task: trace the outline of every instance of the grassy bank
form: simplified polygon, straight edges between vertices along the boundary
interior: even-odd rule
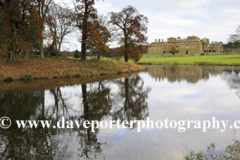
[[[109,61],[98,61],[94,60],[83,62],[78,61],[69,59],[47,58],[45,60],[41,60],[38,58],[34,59],[26,59],[18,60],[20,59],[15,60],[15,64],[12,66],[7,65],[4,60],[0,60],[0,81],[4,80],[37,79],[51,79],[55,78],[78,77],[84,77],[105,75],[123,73],[133,72],[135,71],[144,70],[144,67],[138,65],[133,63],[129,63]]]
[[[180,57],[171,57],[153,58],[143,58],[137,63],[144,64],[150,63],[155,64],[173,64],[192,65],[223,65],[236,66],[240,66],[240,55],[236,54],[232,55],[212,55],[198,56]]]

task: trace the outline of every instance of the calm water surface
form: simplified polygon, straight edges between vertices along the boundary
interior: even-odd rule
[[[69,86],[64,85],[43,90],[29,89],[23,91],[15,90],[5,90],[0,93],[0,117],[7,116],[11,118],[13,123],[16,120],[42,120],[46,119],[55,121],[64,115],[67,119],[82,120],[90,120],[106,121],[119,119],[120,121],[145,120],[149,117],[153,121],[163,120],[167,119],[172,120],[210,120],[214,117],[219,120],[229,120],[229,123],[240,119],[240,81],[239,68],[231,67],[177,66],[168,66],[152,65],[147,67],[149,71],[139,73],[128,77],[99,81],[88,83],[79,83]],[[178,129],[142,129],[141,132],[137,132],[137,126],[125,128],[119,128],[114,124],[112,129],[106,128],[99,128],[92,134],[91,128],[87,129],[83,128],[65,129],[45,129],[41,128],[33,129],[18,129],[15,123],[7,130],[0,129],[0,159],[52,159],[56,160],[65,159],[90,159],[111,160],[115,159],[134,160],[134,159],[155,160],[183,159],[191,151],[207,153],[207,146],[211,143],[216,143],[217,147],[216,152],[223,152],[228,144],[232,144],[236,140],[240,140],[240,130],[236,130],[228,128],[223,132],[218,129],[209,129],[204,134],[201,129],[188,129],[184,132],[178,132]],[[27,86],[38,86],[34,81]],[[2,88],[7,86],[2,85]]]

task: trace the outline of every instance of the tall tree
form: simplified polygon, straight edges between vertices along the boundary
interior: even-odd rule
[[[51,54],[52,51],[56,51],[57,57],[58,57],[60,52],[61,46],[63,42],[64,37],[73,32],[74,30],[75,32],[75,27],[72,26],[72,17],[73,13],[71,9],[67,8],[68,7],[63,7],[59,5],[54,4],[49,7],[49,11],[47,15],[47,24],[50,34],[51,40],[52,38],[52,43],[49,49]],[[66,4],[62,4],[64,5],[66,6]]]
[[[145,34],[147,33],[147,29],[148,19],[147,17],[139,13],[137,9],[131,6],[127,6],[129,7],[123,8],[121,12],[111,12],[110,15],[110,19],[109,23],[115,25],[118,30],[120,31],[121,37],[119,40],[119,44],[123,47],[120,48],[119,56],[124,56],[125,63],[126,62],[128,62],[129,58],[136,60],[136,61],[140,59],[140,55],[135,48],[139,45],[143,45],[147,43],[147,38]]]
[[[83,61],[87,60],[86,59],[87,41],[89,36],[90,36],[94,26],[92,23],[93,21],[97,19],[97,11],[94,7],[95,3],[95,0],[76,0],[75,5],[75,15],[74,19],[76,23],[76,27],[78,27],[81,32],[82,35],[81,40],[81,60]]]
[[[44,31],[45,29],[44,24],[46,21],[46,17],[49,10],[49,7],[52,2],[52,0],[37,0],[37,4],[38,14],[40,26],[41,27],[40,30],[39,38],[40,38],[39,48],[41,57],[41,59],[44,59],[43,47]]]
[[[23,51],[29,52],[32,44],[32,40],[39,30],[38,27],[39,26],[37,18],[38,16],[36,11],[35,6],[34,0],[3,0],[1,1],[0,2],[0,15],[2,31],[3,36],[2,43],[3,52],[8,56],[7,63],[11,65],[12,64],[14,63],[14,54],[19,53],[20,57]]]

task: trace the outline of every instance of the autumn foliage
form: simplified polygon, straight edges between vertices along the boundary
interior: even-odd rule
[[[107,43],[110,37],[111,37],[110,33],[107,28],[99,23],[99,21],[94,21],[91,25],[91,27],[94,29],[89,33],[91,33],[88,37],[87,41],[88,43],[87,47],[94,53],[96,53],[98,54],[98,58],[96,59],[100,59],[100,56],[106,54],[110,51],[109,46],[108,48]]]
[[[131,6],[127,6],[129,7],[123,8],[121,12],[111,12],[110,15],[110,19],[109,23],[115,26],[121,36],[119,39],[119,44],[121,45],[120,49],[117,54],[119,56],[124,56],[125,62],[128,62],[129,58],[134,60],[136,61],[140,60],[141,56],[139,53],[137,48],[138,48],[147,43],[147,39],[146,35],[147,31],[148,18],[143,15],[139,13],[137,9]]]
[[[45,55],[53,55],[58,57],[61,49],[64,37],[77,30],[81,31],[79,41],[81,44],[81,60],[83,61],[87,60],[86,53],[89,52],[97,55],[97,59],[99,60],[101,56],[108,55],[110,50],[108,43],[111,41],[117,40],[120,47],[114,55],[120,57],[124,56],[125,63],[130,59],[136,62],[140,60],[142,53],[142,47],[146,45],[147,39],[146,35],[147,31],[148,18],[139,13],[137,9],[131,6],[124,8],[119,12],[111,12],[109,17],[99,16],[95,7],[95,0],[74,0],[74,8],[70,8],[65,5],[61,5],[51,0],[0,0],[0,49],[1,55],[7,56],[7,63],[10,65],[14,64],[14,57],[24,58],[28,58],[30,54],[40,54],[42,60]],[[54,63],[48,60],[42,62],[34,60],[32,61],[40,64],[47,62]],[[55,72],[54,75],[45,75],[48,77],[58,77]],[[21,79],[21,76],[17,76],[12,79]],[[23,62],[27,62],[24,60],[18,62],[18,66],[20,62],[24,66]],[[56,64],[46,64],[44,65],[51,66]],[[112,29],[117,32],[112,33]],[[15,73],[19,72],[18,69]]]
[[[21,54],[25,53],[26,57],[31,49],[32,44],[33,46],[33,41],[37,39],[40,29],[40,25],[39,20],[41,19],[38,15],[38,13],[35,7],[35,1],[33,0],[6,0],[4,1],[0,1],[0,23],[2,31],[1,35],[2,41],[2,53],[8,56],[8,61],[7,59],[8,64],[13,64],[14,62],[13,60],[14,54],[19,54],[21,58]]]

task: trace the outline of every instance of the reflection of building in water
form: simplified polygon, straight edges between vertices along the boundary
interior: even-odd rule
[[[156,81],[160,81],[167,77],[168,81],[173,82],[177,81],[179,82],[183,80],[187,80],[187,82],[194,83],[198,82],[198,80],[203,79],[209,79],[209,74],[214,75],[221,74],[223,71],[223,67],[207,66],[172,66],[154,65],[149,65],[151,66],[147,66],[148,70],[148,72],[152,77],[156,79]]]

